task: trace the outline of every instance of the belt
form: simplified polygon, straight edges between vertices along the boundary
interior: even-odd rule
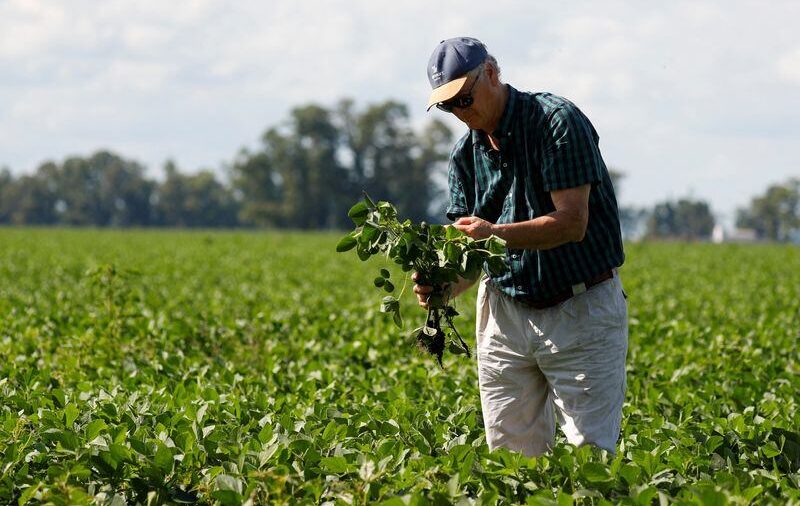
[[[614,277],[615,273],[615,268],[605,272],[587,281],[573,285],[568,289],[555,295],[550,298],[542,300],[523,300],[513,299],[524,305],[536,309],[544,309],[549,308],[564,302],[574,296],[586,291],[590,288]]]

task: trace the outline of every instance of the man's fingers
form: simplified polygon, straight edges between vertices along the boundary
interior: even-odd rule
[[[413,289],[414,293],[423,295],[431,293],[433,291],[433,287],[425,285],[415,285]]]

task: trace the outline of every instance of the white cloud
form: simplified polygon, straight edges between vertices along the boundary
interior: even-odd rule
[[[408,104],[416,125],[439,113],[424,114],[428,85],[423,70],[431,50],[440,39],[468,33],[484,40],[499,59],[505,79],[522,90],[549,90],[572,99],[588,114],[598,129],[607,162],[629,173],[623,184],[623,201],[641,204],[692,190],[711,199],[717,209],[730,208],[740,195],[750,195],[798,170],[789,143],[800,136],[800,122],[793,111],[800,110],[800,36],[794,27],[800,8],[793,0],[771,1],[768,7],[748,0],[635,4],[619,0],[566,3],[556,12],[547,4],[498,0],[490,8],[475,0],[452,4],[427,0],[388,2],[338,0],[217,2],[211,1],[110,0],[106,1],[11,0],[0,3],[0,164],[30,171],[39,161],[103,147],[119,149],[156,169],[166,157],[175,157],[184,168],[218,166],[245,144],[253,145],[265,127],[277,124],[292,106],[313,101],[331,104],[346,95],[365,102],[393,98]]]
[[[800,46],[792,51],[786,53],[779,58],[777,62],[777,74],[789,84],[800,85]]]

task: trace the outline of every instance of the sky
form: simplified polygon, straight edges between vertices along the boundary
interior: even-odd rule
[[[329,107],[348,96],[361,106],[392,98],[408,105],[416,128],[435,117],[444,118],[458,135],[466,128],[441,111],[424,111],[429,89],[425,68],[431,52],[441,39],[463,35],[480,38],[499,61],[504,81],[523,91],[548,91],[569,98],[585,112],[600,134],[600,145],[606,164],[626,174],[618,193],[622,205],[651,206],[657,202],[686,197],[708,201],[720,219],[730,223],[736,211],[771,185],[800,175],[800,29],[800,1],[596,1],[548,2],[522,1],[350,0],[256,1],[164,0],[0,0],[0,164],[19,174],[33,172],[41,162],[108,149],[144,164],[152,177],[160,177],[164,161],[172,158],[184,172],[209,168],[221,173],[242,147],[256,148],[263,131],[284,121],[292,107],[315,102]]]

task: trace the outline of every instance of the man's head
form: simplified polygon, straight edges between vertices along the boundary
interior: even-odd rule
[[[484,130],[490,133],[501,117],[505,101],[505,88],[500,81],[498,68],[495,58],[489,54],[484,44],[474,38],[460,37],[442,41],[436,48],[430,58],[428,66],[428,78],[433,89],[428,102],[428,110],[435,105],[440,109],[454,114],[470,128]]]

